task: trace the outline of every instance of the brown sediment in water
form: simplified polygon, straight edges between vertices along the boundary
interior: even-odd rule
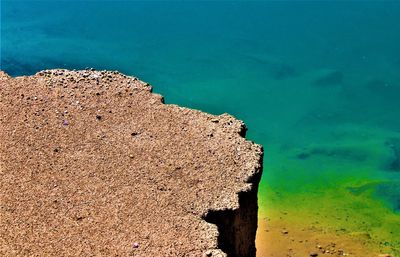
[[[322,256],[379,257],[394,257],[390,254],[383,254],[371,240],[369,234],[365,232],[346,233],[342,231],[334,231],[322,226],[308,224],[307,222],[302,223],[291,221],[290,214],[284,213],[280,217],[268,218],[264,217],[259,220],[259,228],[257,236],[257,257],[289,257]]]
[[[40,72],[33,76],[12,78],[0,71],[0,255],[5,256],[223,256],[255,256],[254,240],[257,227],[257,189],[261,174],[262,150],[260,146],[244,139],[245,128],[243,123],[226,114],[215,116],[173,105],[164,104],[161,96],[151,93],[151,86],[137,79],[114,72],[87,70],[81,71],[50,70]]]

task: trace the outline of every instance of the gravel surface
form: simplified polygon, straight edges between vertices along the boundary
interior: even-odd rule
[[[163,98],[151,92],[151,86],[137,79],[116,72],[87,70],[79,71],[57,70],[46,70],[32,76],[12,78],[0,71],[0,256],[226,256],[219,248],[217,226],[203,220],[209,211],[226,210],[237,210],[239,206],[238,193],[252,190],[259,183],[250,180],[261,173],[262,150],[260,146],[244,139],[245,128],[243,123],[226,114],[215,116],[174,105],[163,104]]]

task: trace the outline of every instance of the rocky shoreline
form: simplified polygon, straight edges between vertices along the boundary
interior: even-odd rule
[[[162,97],[151,92],[151,86],[133,77],[126,76],[118,72],[87,70],[78,71],[54,70],[43,71],[31,76],[12,78],[0,71],[0,195],[1,199],[0,218],[0,256],[65,256],[69,255],[78,256],[255,256],[255,238],[257,226],[257,191],[262,169],[262,147],[244,139],[246,129],[243,123],[226,114],[216,116],[177,106],[164,104]]]

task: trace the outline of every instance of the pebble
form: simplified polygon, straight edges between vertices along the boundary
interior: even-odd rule
[[[69,125],[69,122],[66,120],[64,120],[62,124],[65,126]]]
[[[318,253],[313,252],[309,254],[311,255],[309,256],[313,257],[317,257],[318,255]]]
[[[133,248],[139,248],[139,244],[136,242],[134,243],[133,244]]]

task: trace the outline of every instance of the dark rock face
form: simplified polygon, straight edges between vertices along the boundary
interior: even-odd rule
[[[219,248],[223,250],[229,257],[252,257],[256,256],[255,238],[257,229],[258,215],[258,206],[257,199],[258,185],[261,178],[261,172],[257,172],[251,179],[252,187],[249,191],[241,192],[239,194],[239,208],[235,210],[210,211],[204,218],[206,221],[217,225],[219,233],[218,242]],[[263,169],[260,165],[260,171]]]

